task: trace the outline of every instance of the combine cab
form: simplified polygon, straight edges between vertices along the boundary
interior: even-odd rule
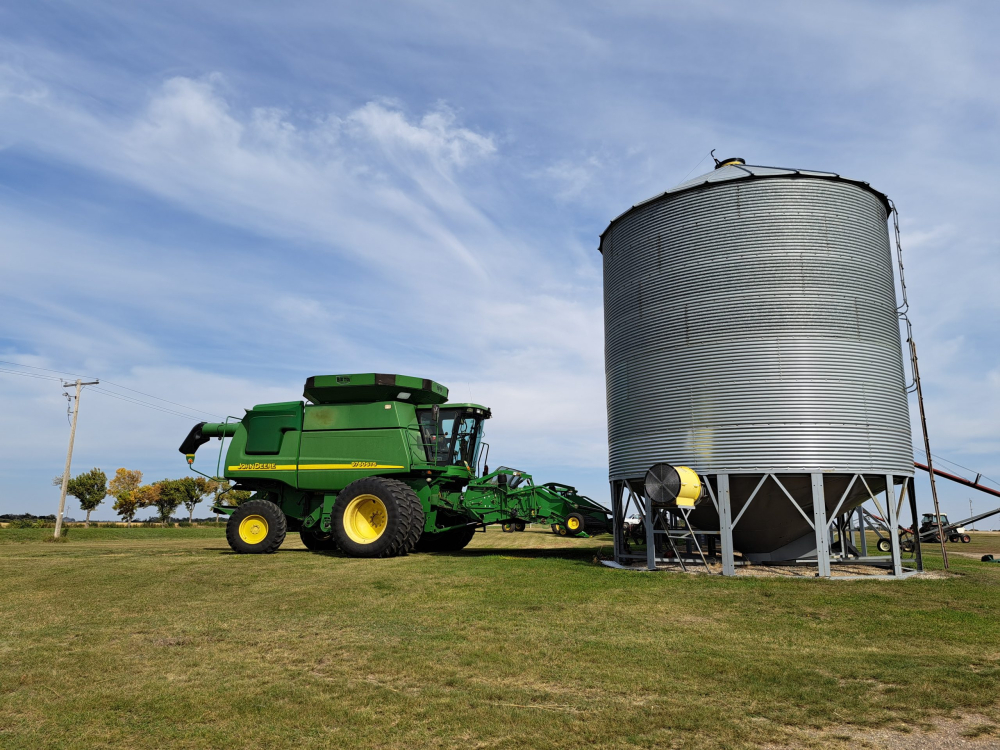
[[[305,546],[316,551],[338,549],[355,557],[389,557],[415,551],[453,551],[466,547],[476,530],[497,522],[513,529],[528,523],[545,523],[579,537],[609,529],[608,511],[564,484],[535,485],[529,474],[505,467],[478,475],[484,422],[492,415],[487,407],[469,403],[447,403],[448,389],[432,380],[370,373],[311,377],[306,382],[303,401],[256,405],[240,421],[196,424],[179,449],[192,465],[198,448],[213,438],[231,438],[219,475],[256,494],[237,508],[221,506],[215,509],[230,514],[226,532],[230,546],[239,553],[276,552],[288,530],[298,531]]]

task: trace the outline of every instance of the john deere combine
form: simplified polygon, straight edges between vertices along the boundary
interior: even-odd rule
[[[608,530],[608,511],[564,484],[535,485],[529,474],[505,467],[490,472],[486,464],[479,474],[484,421],[492,415],[487,407],[469,403],[447,403],[448,389],[430,380],[397,375],[369,373],[310,377],[305,383],[305,400],[254,406],[240,421],[196,424],[179,449],[192,465],[198,448],[212,438],[231,438],[224,462],[215,473],[256,494],[236,509],[219,505],[216,510],[229,513],[227,542],[238,553],[269,553],[278,550],[288,530],[298,531],[305,545],[312,550],[340,550],[355,557],[390,557],[414,551],[454,551],[467,546],[476,530],[497,522],[512,530],[530,522],[548,524],[562,534],[581,535]]]

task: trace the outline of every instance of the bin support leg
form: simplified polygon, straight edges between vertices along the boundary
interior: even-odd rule
[[[915,555],[917,570],[923,572],[923,568],[920,538],[918,531],[919,527],[919,522],[915,494],[915,486],[914,477],[910,476],[908,480],[909,491],[908,496],[912,519],[912,528],[914,532]]]
[[[647,547],[647,568],[652,571],[656,569],[655,531],[654,527],[656,516],[652,501],[649,497],[644,497],[646,525],[645,523]]]
[[[868,556],[866,529],[863,510],[860,505],[857,509],[858,526],[860,534],[860,548],[861,556],[866,557]]]
[[[736,576],[735,567],[732,531],[730,491],[728,474],[717,475],[719,513],[720,523],[720,538],[723,572],[723,576]]]
[[[818,567],[817,576],[827,578],[831,577],[830,556],[830,535],[827,520],[823,476],[820,472],[811,474],[814,526],[816,541],[816,550]]]
[[[886,499],[891,551],[893,574],[897,576],[903,576],[900,545],[898,515],[894,490],[893,475],[887,473],[885,477],[886,485]]]

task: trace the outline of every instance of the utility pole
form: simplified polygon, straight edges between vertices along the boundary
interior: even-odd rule
[[[970,517],[974,516],[973,508],[973,504],[971,498],[969,498],[970,513]],[[975,522],[973,522],[973,527],[972,525],[971,530],[976,530],[975,527]]]
[[[83,386],[100,384],[98,380],[84,383],[78,378],[75,383],[75,393],[73,414],[67,456],[62,481],[59,507],[55,525],[54,538],[58,539],[61,533],[68,483],[70,476],[72,455],[80,403],[80,399]],[[74,384],[64,382],[63,387],[70,387]]]

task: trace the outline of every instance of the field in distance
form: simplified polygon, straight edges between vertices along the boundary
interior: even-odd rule
[[[293,534],[275,556],[232,555],[219,528],[74,529],[63,544],[40,541],[52,530],[0,529],[0,747],[218,748],[301,747],[371,748],[474,747],[503,748],[743,748],[773,746],[857,747],[856,733],[886,732],[911,748],[940,735],[926,731],[949,716],[975,716],[962,731],[986,744],[1000,728],[999,565],[979,563],[981,553],[1000,554],[1000,534],[973,533],[973,545],[951,545],[953,576],[897,582],[712,577],[610,570],[593,562],[596,555],[610,552],[610,537],[582,540],[558,538],[542,528],[509,535],[492,528],[459,554],[421,554],[377,562],[309,553]],[[927,567],[941,568],[931,548]]]

